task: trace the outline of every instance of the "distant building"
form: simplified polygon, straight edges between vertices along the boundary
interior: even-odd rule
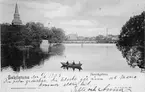
[[[80,36],[79,35],[78,40],[84,40],[86,38],[82,36]]]
[[[21,19],[20,21],[20,16],[18,10],[18,6],[16,2],[15,8],[14,19],[12,21],[12,25],[21,25],[22,23]]]
[[[118,40],[118,35],[108,35],[107,38],[111,38],[113,40]]]
[[[78,39],[78,35],[76,34],[69,34],[68,36],[67,34],[67,39],[70,40],[77,40]]]
[[[114,36],[113,38],[112,36],[112,40],[118,40],[119,39],[118,36]]]

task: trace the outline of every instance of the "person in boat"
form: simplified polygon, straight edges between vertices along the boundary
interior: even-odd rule
[[[66,64],[68,65],[69,63],[67,60]]]
[[[73,60],[73,65],[75,65],[75,62]]]
[[[82,64],[80,62],[79,60],[79,64]]]

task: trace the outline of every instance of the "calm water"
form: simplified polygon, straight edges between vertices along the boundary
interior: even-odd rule
[[[24,60],[28,63],[25,64],[28,64],[31,60],[34,61],[35,61],[34,57],[36,57],[40,60],[35,60],[38,62],[32,63],[34,64],[28,66],[29,69],[24,70],[27,71],[73,71],[72,69],[68,69],[68,70],[61,68],[61,63],[59,62],[66,62],[66,61],[78,63],[79,61],[83,64],[82,67],[83,70],[80,71],[101,71],[120,72],[141,71],[137,68],[132,68],[128,65],[126,61],[122,56],[121,52],[116,48],[115,44],[84,44],[83,46],[80,44],[66,44],[58,46],[53,47],[50,49],[48,44],[47,41],[43,41],[43,42],[41,45],[41,50],[38,52],[42,52],[44,53],[39,54],[38,53],[33,56],[34,55],[30,55],[29,62],[28,60]],[[9,71],[12,69],[7,68],[3,70],[5,71]],[[42,56],[39,58],[37,57]],[[32,54],[34,53],[29,53]],[[76,71],[78,71],[77,69]]]

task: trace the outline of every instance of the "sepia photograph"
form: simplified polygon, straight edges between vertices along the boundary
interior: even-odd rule
[[[46,72],[72,73],[69,75],[76,73],[76,74],[96,72],[119,73],[125,72],[126,73],[138,73],[143,75],[145,71],[145,54],[144,56],[145,48],[145,9],[145,0],[0,0],[0,11],[1,51],[1,74],[12,73],[18,75],[22,73],[27,75],[27,73],[39,73]],[[51,91],[54,92],[100,92],[98,91],[90,91],[90,87],[88,90],[68,91]],[[142,92],[140,91],[130,91],[132,90],[124,91],[105,91],[105,87],[103,92]],[[7,75],[8,79],[12,79],[11,75]],[[11,92],[17,92],[16,91],[8,91]],[[4,92],[9,92],[7,91],[1,91]]]

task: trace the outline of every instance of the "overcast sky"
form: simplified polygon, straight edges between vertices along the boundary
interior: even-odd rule
[[[18,1],[18,5],[19,9],[20,17],[23,23],[24,24],[31,21],[40,22],[44,24],[46,26],[53,26],[61,28],[68,34],[72,33],[76,33],[81,36],[95,36],[100,34],[105,36],[107,27],[108,29],[108,33],[111,34],[119,34],[121,28],[125,23],[131,16],[141,14],[141,12],[145,11],[145,0],[0,0],[0,23],[2,23],[6,22],[11,23],[13,16],[16,2]],[[50,25],[47,24],[50,23]]]

